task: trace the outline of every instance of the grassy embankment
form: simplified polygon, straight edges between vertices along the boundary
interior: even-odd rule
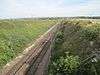
[[[26,20],[22,19],[19,19],[15,20],[0,20],[0,68],[5,65],[5,64],[13,59],[27,47],[29,43],[35,42],[34,41],[34,40],[44,33],[46,31],[53,25],[56,23],[56,20],[38,20],[24,19]]]

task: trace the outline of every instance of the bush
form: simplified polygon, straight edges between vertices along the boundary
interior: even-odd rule
[[[52,62],[51,67],[52,65],[51,75],[55,75],[59,74],[64,75],[62,74],[66,75],[67,74],[72,75],[74,72],[75,74],[75,72],[78,67],[80,63],[79,61],[79,57],[77,56],[70,55],[67,53],[65,57],[61,56],[60,58],[55,61]]]
[[[53,47],[52,58],[50,59],[55,60],[57,59],[55,58],[59,58],[59,56],[63,53],[60,49],[62,45],[62,44],[64,41],[64,35],[63,31],[58,31],[56,35],[56,36]]]
[[[96,28],[84,28],[82,31],[82,36],[80,36],[89,41],[91,41],[95,40],[98,36],[98,32]]]
[[[64,38],[64,33],[62,31],[58,31],[56,35],[57,35],[55,40],[55,44],[61,44],[63,42]]]

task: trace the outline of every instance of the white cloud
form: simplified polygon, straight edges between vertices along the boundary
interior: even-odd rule
[[[94,15],[100,15],[100,0],[88,0],[84,3],[72,4],[73,5],[68,4],[68,5],[64,3],[66,1],[64,0],[29,0],[31,1],[27,0],[6,0],[6,4],[9,4],[5,6],[7,7],[4,8],[6,12],[4,12],[6,17],[6,15],[9,17],[32,17],[30,16],[37,17],[41,17],[46,16],[44,17],[49,16],[71,16],[86,15],[91,15],[89,16]]]
[[[90,16],[94,15],[98,15],[99,14],[100,16],[100,1],[98,0],[94,0],[96,1],[92,0],[90,1],[86,4],[84,6],[80,6],[78,9],[79,14],[86,15],[90,15]]]

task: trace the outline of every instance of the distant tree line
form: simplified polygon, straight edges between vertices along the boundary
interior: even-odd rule
[[[50,20],[61,19],[100,19],[100,16],[82,16],[70,17],[58,17],[54,16],[56,17],[36,17],[24,18],[20,18],[8,19],[2,19],[5,20],[24,20],[22,19],[27,20],[48,20],[46,19]],[[0,20],[2,20],[1,18]]]
[[[76,17],[47,17],[35,18],[36,19],[45,20],[49,19],[48,20],[61,19],[100,19],[100,16],[91,16],[93,17],[89,16],[78,16]]]

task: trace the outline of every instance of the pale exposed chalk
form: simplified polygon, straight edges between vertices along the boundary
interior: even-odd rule
[[[8,64],[7,62],[6,66],[10,66],[9,62]]]

